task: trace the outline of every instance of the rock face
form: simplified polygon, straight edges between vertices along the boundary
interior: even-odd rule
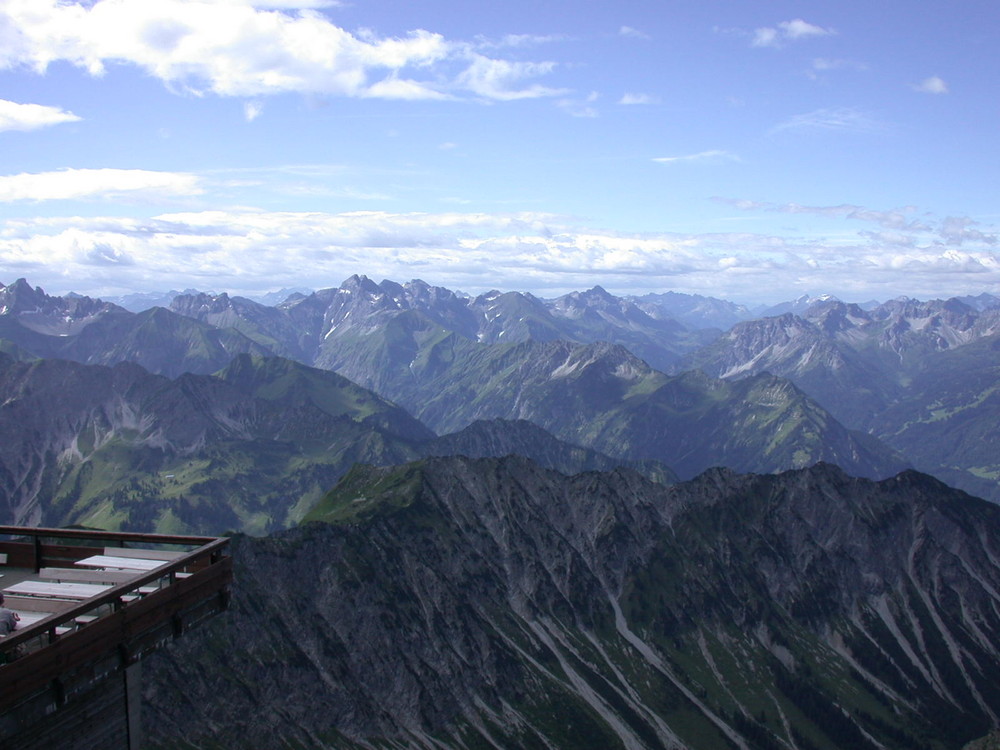
[[[983,299],[920,302],[903,298],[866,310],[834,300],[820,301],[798,315],[792,313],[740,323],[708,347],[691,354],[685,363],[723,379],[738,379],[766,372],[789,379],[846,426],[865,431],[904,454],[915,466],[974,494],[1000,502],[1000,467],[992,447],[996,431],[995,381],[1000,359],[1000,310]]]
[[[868,430],[882,410],[908,394],[910,381],[938,355],[1000,333],[1000,309],[988,307],[980,309],[956,299],[923,302],[902,298],[867,310],[832,299],[812,301],[806,309],[739,323],[705,349],[690,353],[684,364],[696,367],[715,377],[732,378],[765,372],[789,378],[851,428]]]
[[[678,363],[682,354],[714,338],[714,333],[694,332],[667,315],[654,304],[639,305],[630,300],[611,295],[600,287],[546,301],[525,293],[494,291],[471,298],[416,280],[402,284],[389,281],[378,283],[357,274],[344,281],[343,285],[286,301],[274,309],[224,295],[191,295],[174,298],[171,309],[204,322],[236,328],[252,338],[280,342],[286,350],[276,352],[322,367],[336,370],[357,381],[371,374],[367,357],[380,351],[384,365],[398,361],[404,366],[419,358],[425,346],[447,336],[483,344],[560,339],[585,344],[611,340],[626,346],[654,367],[667,370]]]
[[[116,305],[81,296],[63,298],[49,296],[39,287],[32,288],[22,277],[9,286],[0,285],[0,315],[12,320],[16,319],[23,328],[39,334],[51,336],[67,336],[76,334],[88,325],[103,316],[125,313],[124,309]]]
[[[655,485],[626,470],[566,477],[520,459],[440,458],[391,469],[357,468],[311,513],[312,522],[272,537],[233,539],[237,578],[231,612],[149,662],[145,672],[146,723],[152,747],[254,747],[583,748],[957,748],[997,727],[1000,711],[1000,510],[912,471],[882,482],[854,479],[828,464],[777,475],[739,475],[716,469],[674,488]]]
[[[996,450],[1000,436],[1000,391],[997,387],[997,373],[1000,369],[1000,334],[984,337],[966,345],[943,351],[925,360],[920,372],[914,377],[905,395],[873,420],[873,431],[907,455],[917,467],[973,494],[1000,503],[1000,457]]]

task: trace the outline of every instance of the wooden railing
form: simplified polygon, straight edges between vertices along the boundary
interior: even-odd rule
[[[8,567],[34,569],[50,566],[70,567],[74,561],[94,554],[96,545],[191,546],[183,555],[147,572],[137,571],[134,579],[107,587],[107,591],[17,630],[0,640],[0,709],[0,713],[29,693],[52,686],[64,692],[74,681],[73,673],[101,662],[103,668],[117,669],[127,667],[204,616],[209,616],[228,607],[229,586],[233,578],[227,538],[139,534],[0,526],[0,535],[12,535],[29,541],[0,541],[0,553],[8,554]],[[55,540],[89,541],[92,545],[49,542]],[[158,583],[156,590],[140,595],[139,589]]]

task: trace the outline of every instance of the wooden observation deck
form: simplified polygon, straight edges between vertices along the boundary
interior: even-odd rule
[[[0,561],[6,555],[6,565],[0,565],[0,591],[5,591],[6,607],[22,615],[18,629],[0,640],[0,747],[138,748],[142,739],[139,712],[139,666],[142,658],[228,606],[232,567],[227,538],[218,538],[0,526]]]

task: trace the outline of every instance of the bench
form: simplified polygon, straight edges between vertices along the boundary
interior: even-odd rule
[[[153,559],[130,557],[114,556],[101,554],[74,561],[74,565],[82,568],[113,569],[132,571],[148,571],[168,565],[168,561]]]
[[[76,602],[59,599],[47,599],[42,597],[30,596],[25,597],[13,595],[6,595],[4,606],[19,613],[30,612],[39,612],[50,614],[65,611],[78,605]]]
[[[123,557],[150,560],[172,561],[188,554],[182,551],[176,551],[154,550],[130,548],[118,547],[104,547],[104,555],[122,558]]]
[[[5,606],[18,614],[20,619],[18,627],[23,628],[35,623],[50,615],[64,611],[76,606],[75,602],[63,600],[47,599],[39,597],[22,597],[10,595],[5,597]],[[71,628],[59,625],[56,629],[56,633],[60,635],[70,632]],[[96,618],[96,616],[82,616],[75,619],[79,625],[84,618],[89,617],[88,622]]]
[[[19,618],[17,629],[25,628],[38,622],[52,613],[32,612],[18,612]],[[54,627],[57,635],[63,635],[72,631],[74,628],[63,625]]]
[[[37,575],[39,578],[58,581],[112,584],[122,583],[130,580],[141,574],[141,571],[114,570],[103,570],[80,568],[45,567],[40,569]]]
[[[26,580],[3,589],[5,594],[36,596],[48,599],[63,598],[63,599],[84,600],[98,596],[108,590],[108,586],[100,584],[80,583],[57,583],[41,581]]]

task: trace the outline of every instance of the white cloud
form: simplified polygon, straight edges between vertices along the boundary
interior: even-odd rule
[[[619,28],[619,35],[625,37],[644,39],[648,39],[651,37],[644,32],[629,26],[624,25]]]
[[[126,196],[171,197],[196,195],[202,192],[198,178],[192,174],[140,170],[106,169],[69,169],[51,172],[20,174],[0,177],[0,202],[95,199],[100,198],[121,198]]]
[[[950,91],[945,81],[937,76],[932,76],[924,80],[920,83],[912,86],[914,90],[924,93],[935,94],[946,94]]]
[[[1000,244],[1000,233],[978,230],[979,223],[969,217],[957,217],[951,216],[935,221],[926,217],[914,218],[917,210],[913,205],[885,210],[849,204],[842,204],[831,206],[807,206],[795,203],[781,204],[740,199],[716,198],[716,200],[746,211],[762,211],[821,216],[826,218],[855,220],[875,224],[884,231],[860,231],[859,235],[889,245],[916,247],[921,243],[948,246],[956,248],[966,243],[979,244],[985,249]]]
[[[56,107],[34,104],[18,103],[6,100],[0,100],[0,132],[13,130],[22,131],[28,131],[63,123],[80,121],[82,119],[71,112],[65,111]]]
[[[772,133],[789,130],[818,130],[868,132],[886,129],[886,125],[874,118],[862,112],[852,108],[836,108],[832,109],[821,109],[793,116],[787,120],[771,129]]]
[[[760,47],[776,46],[779,37],[777,29],[766,27],[756,29],[751,46]]]
[[[271,9],[286,9],[290,10],[313,9],[319,9],[329,7],[340,7],[345,4],[336,0],[250,0],[249,4],[256,8]]]
[[[778,26],[786,37],[792,39],[796,39],[814,36],[825,36],[833,33],[832,30],[822,28],[806,22],[801,19],[794,19],[796,20],[778,23]]]
[[[658,98],[644,93],[626,92],[619,101],[619,104],[624,105],[643,105],[660,103]]]
[[[868,65],[863,62],[847,59],[815,58],[812,62],[811,66],[814,71],[848,70],[855,71],[863,71],[868,70]]]
[[[473,54],[469,65],[465,71],[458,76],[456,82],[459,87],[485,98],[499,100],[510,100],[556,96],[567,92],[563,89],[552,89],[536,83],[524,88],[519,87],[523,79],[536,77],[550,72],[556,64],[549,62],[516,62],[490,58],[477,54]]]
[[[573,117],[586,118],[595,118],[599,116],[597,108],[593,106],[599,100],[599,94],[596,92],[591,92],[587,97],[582,100],[570,98],[565,98],[558,101],[556,106],[558,106]]]
[[[476,47],[482,50],[510,48],[521,48],[541,45],[566,40],[564,36],[558,35],[512,34],[508,34],[497,40],[490,39],[482,36],[478,37]]]
[[[724,150],[708,150],[702,152],[680,156],[662,157],[653,158],[653,161],[660,163],[697,162],[709,162],[740,161],[739,157],[736,155]]]
[[[786,41],[794,41],[812,37],[832,35],[836,33],[833,29],[823,28],[800,19],[780,22],[774,27],[765,27],[757,28],[753,33],[751,45],[755,47],[779,47]]]
[[[244,103],[244,116],[247,122],[251,122],[258,118],[262,112],[263,106],[260,101],[249,101]]]
[[[367,30],[353,34],[335,25],[316,9],[330,4],[321,2],[294,3],[289,0],[102,0],[87,3],[58,0],[7,0],[0,8],[0,69],[27,66],[42,74],[53,62],[64,61],[101,76],[108,64],[132,64],[164,82],[172,90],[224,96],[257,97],[288,92],[337,96],[395,98],[445,98],[463,90],[485,98],[501,100],[556,95],[559,91],[539,85],[524,85],[524,80],[551,73],[553,63],[513,61],[484,57],[466,43],[447,41],[442,35],[419,29],[397,38],[382,38]],[[531,37],[509,37],[506,44],[525,45]],[[456,77],[449,74],[456,66],[465,70]]]
[[[939,235],[945,243],[958,246],[966,242],[979,243],[995,246],[1000,242],[1000,236],[996,233],[985,233],[971,227],[978,226],[977,222],[968,217],[946,217],[941,223],[938,231]]]
[[[978,292],[1000,287],[1000,265],[995,252],[995,233],[977,230],[971,219],[951,218],[935,223],[929,235],[891,227],[890,212],[874,212],[867,222],[884,213],[884,230],[834,244],[811,237],[742,233],[694,234],[626,233],[583,227],[563,217],[545,214],[425,213],[398,214],[370,211],[337,214],[209,211],[166,214],[150,218],[44,218],[9,220],[0,225],[0,266],[13,277],[23,276],[49,290],[108,294],[122,291],[196,287],[243,292],[287,286],[332,287],[354,272],[399,280],[416,278],[472,292],[496,288],[531,291],[543,297],[600,283],[618,294],[671,289],[747,301],[778,301],[818,288],[848,300],[899,295],[924,296]],[[846,206],[805,208],[787,204],[787,211],[828,211],[839,217],[868,210]]]

